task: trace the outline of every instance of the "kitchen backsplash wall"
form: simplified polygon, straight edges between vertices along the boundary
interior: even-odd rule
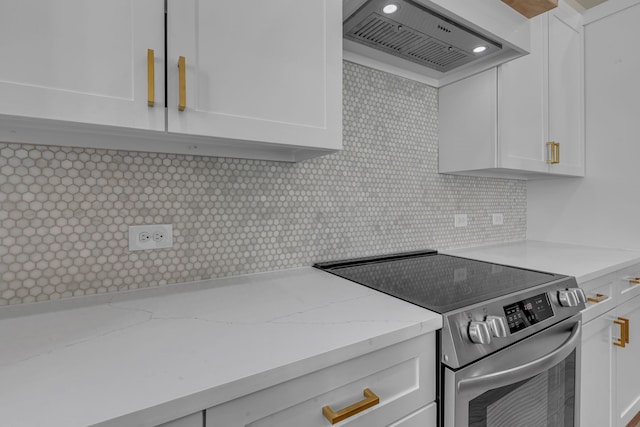
[[[335,154],[295,164],[222,158],[0,143],[0,306],[137,288],[309,265],[313,262],[427,248],[441,249],[523,239],[526,232],[526,183],[517,181],[441,175],[437,173],[437,89],[362,66],[344,62],[344,151]],[[173,223],[174,248],[136,252],[128,251],[128,225]],[[455,229],[453,215],[466,212],[470,225]],[[491,213],[504,213],[504,226],[491,226]]]

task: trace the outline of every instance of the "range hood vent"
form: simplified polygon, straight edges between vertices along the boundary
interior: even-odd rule
[[[402,58],[443,73],[501,51],[502,45],[440,14],[410,0],[369,0],[343,22],[343,30],[345,38]],[[398,7],[394,13],[387,15],[381,10],[391,3]],[[474,48],[484,45],[485,49],[482,53],[474,53]]]

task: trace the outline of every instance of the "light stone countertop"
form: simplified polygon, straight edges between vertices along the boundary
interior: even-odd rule
[[[440,328],[443,322],[440,315],[312,268],[302,268],[276,272],[226,278],[176,286],[99,297],[91,305],[75,300],[36,304],[25,308],[8,307],[0,310],[0,422],[3,427],[153,426],[323,368]]]
[[[530,240],[525,240],[511,243],[497,244],[460,249],[441,251],[442,253],[479,260],[572,276],[576,277],[578,284],[585,282],[640,262],[640,252],[626,250]]]

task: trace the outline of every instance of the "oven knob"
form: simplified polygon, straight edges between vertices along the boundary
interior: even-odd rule
[[[491,335],[488,324],[487,322],[477,321],[472,321],[469,325],[468,334],[470,339],[473,343],[482,344],[491,344]]]
[[[561,306],[568,307],[574,307],[578,305],[578,297],[576,293],[571,290],[559,290],[558,293],[558,299]]]
[[[506,323],[504,316],[487,316],[486,321],[489,325],[491,331],[494,337],[503,338],[507,336]]]
[[[586,297],[583,290],[580,288],[570,288],[567,290],[573,292],[576,296],[578,303],[586,303],[587,302]]]

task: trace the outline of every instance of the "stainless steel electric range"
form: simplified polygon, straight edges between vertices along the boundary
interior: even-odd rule
[[[585,306],[585,296],[573,277],[439,254],[435,251],[422,251],[315,264],[317,268],[441,314],[443,318],[443,328],[438,334],[437,396],[439,411],[439,425],[445,427],[560,427],[579,426],[579,387],[581,320],[580,312]]]

